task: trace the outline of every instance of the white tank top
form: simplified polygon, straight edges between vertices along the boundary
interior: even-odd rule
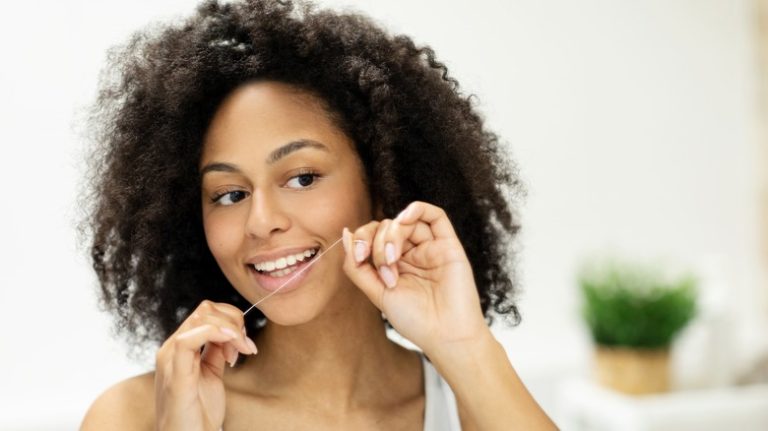
[[[424,373],[425,399],[424,431],[461,431],[457,407],[454,394],[447,383],[422,353],[421,355]]]

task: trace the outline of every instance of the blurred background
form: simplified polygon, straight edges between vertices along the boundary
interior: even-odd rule
[[[509,148],[529,191],[520,211],[524,227],[518,243],[522,322],[517,328],[493,327],[518,372],[541,404],[564,430],[768,430],[768,0],[476,0],[471,2],[324,0],[319,5],[367,13],[393,32],[410,34],[418,44],[430,44],[467,94],[477,94],[481,113]],[[79,130],[84,108],[94,99],[99,72],[109,47],[124,42],[133,31],[152,22],[176,19],[193,11],[197,0],[68,2],[49,1],[4,3],[0,21],[0,128],[2,147],[0,222],[0,350],[0,430],[75,430],[91,402],[111,384],[154,367],[151,362],[128,359],[125,344],[110,335],[111,318],[97,310],[96,283],[83,246],[76,244],[77,196],[82,186],[85,144]],[[671,387],[664,393],[641,396],[625,395],[596,383],[595,345],[582,315],[583,300],[577,275],[581,264],[595,255],[614,256],[688,270],[697,276],[697,313],[675,338],[671,348]]]

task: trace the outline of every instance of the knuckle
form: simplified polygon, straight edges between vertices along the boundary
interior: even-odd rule
[[[370,225],[371,224],[369,224],[361,226],[354,231],[353,236],[362,239],[368,238],[369,237],[369,233],[372,229]]]
[[[198,328],[200,328],[199,330],[203,332],[208,331],[215,328],[215,325],[211,323],[206,323],[204,324],[199,326]]]
[[[225,303],[221,304],[222,311],[224,311],[227,316],[229,316],[237,323],[244,321],[241,310],[237,307],[231,304]]]
[[[172,353],[173,349],[171,344],[166,343],[155,353],[155,360],[156,368],[160,369],[169,363],[171,356],[172,358]]]
[[[165,355],[167,351],[171,348],[172,340],[175,334],[172,334],[164,341],[158,349],[155,354],[155,357],[158,358]]]

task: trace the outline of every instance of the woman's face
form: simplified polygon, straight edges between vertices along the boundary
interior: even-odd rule
[[[335,126],[315,97],[283,83],[260,81],[241,86],[226,98],[216,112],[204,139],[202,156],[200,160],[203,220],[207,243],[216,261],[231,284],[249,301],[256,302],[296,275],[296,279],[258,306],[271,321],[284,325],[298,324],[311,320],[326,308],[326,304],[356,289],[342,271],[343,251],[340,243],[298,276],[296,272],[341,238],[343,227],[356,228],[372,219],[371,202],[364,179],[364,171],[352,141]]]

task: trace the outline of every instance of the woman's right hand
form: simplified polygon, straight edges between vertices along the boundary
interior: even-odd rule
[[[196,309],[162,345],[156,355],[155,387],[156,427],[158,431],[215,431],[221,429],[225,413],[225,392],[223,378],[226,362],[234,365],[239,352],[243,354],[257,354],[256,345],[246,335],[242,311],[232,305],[204,300]]]

